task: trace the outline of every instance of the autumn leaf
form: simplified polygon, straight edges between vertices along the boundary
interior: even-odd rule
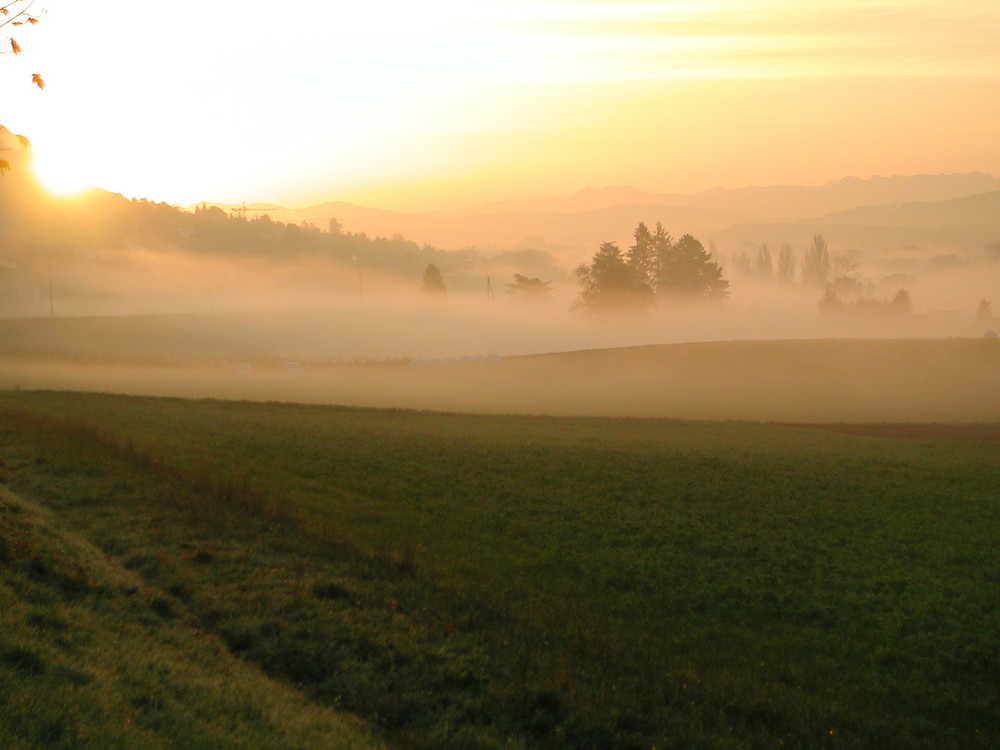
[[[33,17],[32,17],[28,19],[28,23],[34,25],[38,23],[38,19]]]
[[[30,140],[26,137],[22,135],[17,135],[18,140],[23,148],[30,148],[31,144],[30,145]]]
[[[0,175],[6,170],[10,170],[10,163],[6,160],[0,159]]]
[[[21,49],[18,43],[12,38],[10,42],[13,53],[15,54],[20,53]]]
[[[44,89],[45,84],[43,79],[40,74],[33,74],[31,79],[33,84],[37,85],[39,89]]]
[[[7,14],[8,16],[8,10],[5,6],[4,8],[0,8],[0,13],[1,13],[6,16]]]

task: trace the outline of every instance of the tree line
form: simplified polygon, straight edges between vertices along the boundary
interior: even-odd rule
[[[659,222],[652,231],[641,221],[633,233],[634,242],[624,253],[615,242],[604,242],[588,264],[582,264],[574,271],[581,290],[574,308],[591,313],[624,312],[641,312],[666,299],[695,299],[722,300],[729,295],[729,282],[722,277],[722,270],[699,240],[687,233],[675,241]]]
[[[823,285],[834,278],[844,275],[845,267],[856,264],[851,253],[830,253],[823,234],[815,234],[811,244],[799,260],[790,244],[784,242],[775,256],[767,243],[760,244],[753,253],[743,250],[732,254],[732,267],[738,275],[763,280],[774,280],[784,284],[794,283],[798,271],[803,284]]]
[[[95,189],[74,200],[56,200],[33,188],[26,179],[14,184],[7,174],[0,183],[0,220],[6,229],[4,251],[27,257],[54,259],[84,250],[125,250],[136,247],[157,251],[186,250],[207,255],[249,256],[286,258],[298,255],[327,257],[350,267],[416,278],[428,262],[461,264],[476,255],[472,250],[446,251],[397,236],[389,238],[346,232],[333,220],[324,229],[306,222],[296,223],[275,221],[265,214],[251,219],[237,212],[228,213],[217,207],[199,206],[192,212],[169,204],[141,199],[127,199],[120,195]]]
[[[634,242],[624,253],[615,242],[603,242],[589,264],[582,264],[574,272],[581,291],[573,306],[577,310],[596,314],[646,311],[661,299],[692,299],[723,300],[729,295],[729,282],[722,277],[722,270],[699,240],[688,233],[676,240],[658,222],[652,231],[641,221],[633,233]],[[516,273],[513,282],[506,284],[507,293],[523,300],[543,300],[552,290],[552,282]],[[436,265],[428,264],[422,279],[421,290],[424,295],[439,297],[447,292],[443,278]]]

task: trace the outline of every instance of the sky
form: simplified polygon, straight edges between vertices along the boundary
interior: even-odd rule
[[[37,0],[42,22],[15,34],[23,52],[0,59],[1,123],[33,139],[37,171],[48,186],[67,191],[88,183],[130,196],[186,205],[201,201],[275,203],[296,208],[335,199],[401,211],[461,208],[488,201],[564,195],[586,187],[628,184],[650,192],[685,192],[753,184],[819,184],[844,177],[1000,170],[1000,3],[992,0],[460,0],[265,3],[254,0],[209,0],[181,6],[120,0],[93,4],[67,0]],[[46,80],[43,92],[29,83],[34,72]]]

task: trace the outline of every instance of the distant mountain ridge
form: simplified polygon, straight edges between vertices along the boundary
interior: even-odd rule
[[[415,241],[450,249],[473,247],[502,249],[527,246],[574,250],[596,247],[601,241],[627,241],[637,222],[661,222],[674,234],[691,233],[701,237],[732,237],[736,228],[790,224],[900,226],[906,227],[993,224],[1000,220],[997,205],[1000,180],[981,171],[961,174],[876,177],[865,179],[847,177],[818,186],[774,185],[731,189],[717,188],[697,193],[646,193],[628,185],[586,189],[564,198],[491,203],[472,209],[421,214],[390,211],[336,201],[299,209],[246,207],[249,214],[269,213],[275,220],[312,223],[325,228],[330,219],[336,218],[348,231],[388,237],[399,234]],[[235,207],[219,205],[227,211]]]
[[[753,245],[762,243],[787,242],[797,246],[808,245],[813,234],[822,233],[833,247],[875,251],[893,248],[927,246],[963,246],[974,249],[1000,242],[1000,189],[988,192],[949,200],[908,202],[865,206],[804,220],[780,222],[763,222],[731,226],[718,233],[715,238],[725,244]]]
[[[847,177],[818,186],[783,185],[753,186],[731,189],[719,187],[696,193],[644,193],[630,185],[585,189],[565,198],[504,202],[487,204],[477,209],[441,214],[447,216],[465,216],[486,213],[561,213],[582,211],[628,204],[685,206],[758,216],[763,219],[795,220],[809,218],[863,206],[888,203],[947,200],[1000,190],[1000,179],[983,172],[941,175],[879,176],[866,179]]]
[[[822,217],[824,221],[832,223],[859,224],[874,226],[950,226],[1000,223],[1000,189],[974,195],[942,201],[925,201],[860,207]]]

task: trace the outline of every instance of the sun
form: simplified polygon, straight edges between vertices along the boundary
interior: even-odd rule
[[[51,194],[62,197],[73,197],[81,194],[92,187],[92,182],[85,177],[80,164],[52,155],[47,155],[43,153],[36,154],[34,162],[34,174],[43,187]]]

